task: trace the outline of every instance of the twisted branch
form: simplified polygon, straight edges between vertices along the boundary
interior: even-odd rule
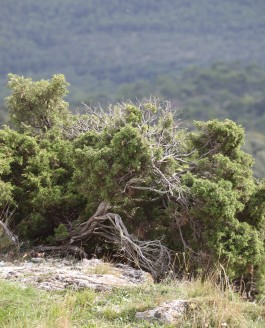
[[[75,229],[71,231],[68,237],[60,241],[58,246],[41,246],[35,249],[41,251],[49,251],[63,253],[67,252],[72,253],[79,253],[81,249],[81,246],[85,246],[94,237],[99,237],[103,238],[105,242],[112,244],[117,250],[118,255],[124,258],[139,268],[148,271],[156,279],[164,275],[169,269],[171,262],[171,253],[169,249],[163,245],[160,240],[148,241],[139,241],[134,236],[130,235],[121,218],[118,214],[112,213],[107,213],[110,208],[109,203],[102,202],[99,206],[95,214],[85,222],[81,224]],[[83,250],[81,255],[86,256],[85,252]]]

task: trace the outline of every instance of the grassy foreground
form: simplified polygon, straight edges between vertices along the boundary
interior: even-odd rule
[[[191,307],[185,317],[184,316],[176,327],[229,327],[252,328],[265,326],[265,304],[255,304],[241,301],[238,296],[230,292],[222,293],[209,282],[203,283],[199,281],[187,282],[173,282],[156,285],[149,285],[133,288],[116,289],[108,292],[96,292],[89,289],[77,292],[73,291],[61,292],[48,292],[35,290],[31,288],[24,288],[12,283],[0,280],[0,327],[29,327],[40,328],[97,327],[101,328],[122,327],[173,327],[168,325],[162,325],[158,323],[148,323],[135,320],[135,313],[158,305],[167,300],[180,299],[188,299],[193,301]]]

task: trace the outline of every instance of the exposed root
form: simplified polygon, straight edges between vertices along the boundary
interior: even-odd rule
[[[88,245],[90,240],[95,237],[100,237],[106,243],[112,244],[115,248],[120,256],[132,263],[137,267],[150,272],[155,279],[164,276],[169,269],[171,262],[171,253],[169,249],[163,245],[160,240],[148,241],[139,241],[134,236],[130,235],[121,218],[118,214],[112,213],[107,213],[110,208],[109,203],[102,202],[99,206],[95,214],[87,221],[79,225],[77,228],[70,232],[69,236],[60,242],[60,245],[56,246],[42,246],[37,248],[37,250],[63,253],[74,253],[78,254],[82,253],[82,246]],[[82,256],[86,255],[84,250]]]

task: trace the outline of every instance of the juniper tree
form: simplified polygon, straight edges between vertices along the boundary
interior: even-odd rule
[[[75,230],[91,216],[102,201],[110,203],[113,211],[123,219],[130,233],[141,238],[155,239],[164,237],[164,243],[176,252],[185,252],[191,256],[195,267],[218,262],[228,263],[230,269],[238,271],[245,267],[248,262],[259,263],[264,254],[264,191],[252,175],[253,158],[241,150],[244,140],[244,129],[230,120],[220,121],[196,122],[197,131],[190,132],[184,129],[177,113],[170,103],[151,99],[138,103],[125,102],[110,106],[106,110],[86,107],[87,113],[83,115],[72,115],[68,110],[68,105],[64,100],[67,84],[63,76],[57,75],[50,80],[37,82],[10,74],[9,86],[13,92],[7,101],[15,130],[7,128],[0,131],[0,187],[2,191],[1,202],[11,201],[17,204],[17,212],[13,224],[18,226],[23,236],[37,242],[56,241],[56,237],[77,235]]]

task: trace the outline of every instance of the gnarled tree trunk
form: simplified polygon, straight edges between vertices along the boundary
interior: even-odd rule
[[[118,214],[108,212],[110,208],[109,204],[105,202],[102,202],[93,216],[70,232],[68,237],[61,241],[58,246],[48,246],[38,247],[38,250],[46,251],[65,252],[71,252],[81,253],[82,257],[86,255],[82,247],[86,245],[95,237],[101,237],[104,241],[113,245],[117,251],[119,255],[135,265],[137,267],[150,272],[155,279],[164,276],[167,271],[169,270],[171,262],[171,253],[169,249],[163,245],[160,240],[148,241],[139,241],[134,236],[130,235],[121,218]]]

